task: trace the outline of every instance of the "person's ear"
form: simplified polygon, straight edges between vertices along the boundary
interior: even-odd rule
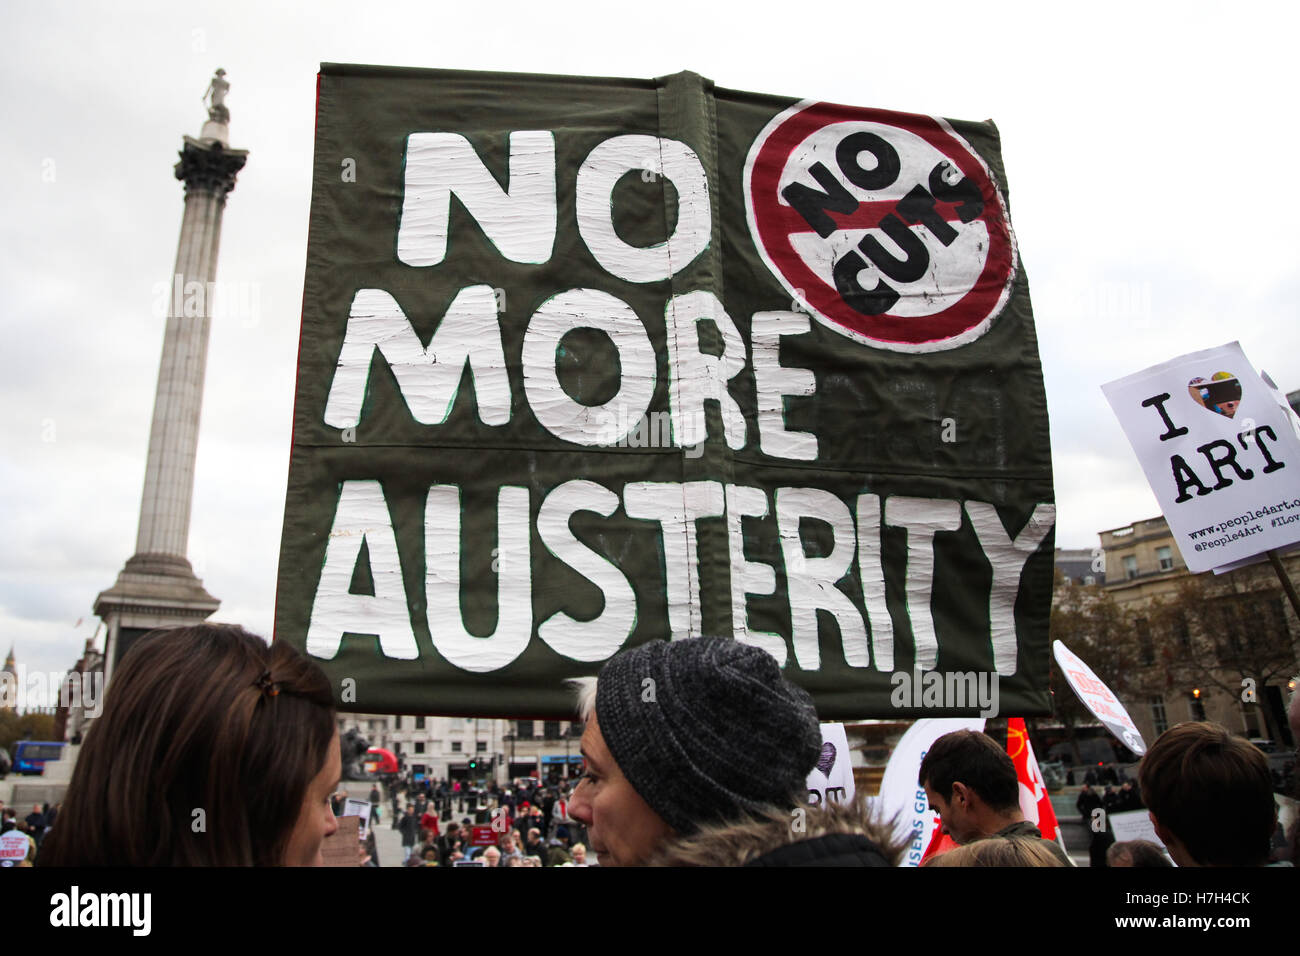
[[[1148,811],[1148,815],[1157,836],[1175,862],[1180,866],[1184,865],[1180,860],[1182,845],[1176,836],[1161,824],[1159,820],[1153,812]]]

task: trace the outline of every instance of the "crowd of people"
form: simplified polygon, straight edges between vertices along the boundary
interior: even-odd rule
[[[452,782],[396,780],[387,795],[408,865],[565,866],[894,866],[904,850],[891,824],[874,816],[865,799],[812,806],[806,802],[806,780],[823,751],[818,715],[807,692],[786,679],[770,653],[732,639],[653,641],[614,655],[597,677],[576,682],[585,771],[574,786],[527,783],[478,791]],[[270,645],[236,626],[208,624],[147,634],[122,658],[100,716],[86,737],[63,807],[37,807],[19,823],[15,808],[4,808],[5,828],[24,827],[39,865],[321,865],[323,842],[338,830],[340,748],[330,685],[317,664],[283,641]],[[1080,792],[1081,816],[1145,806],[1156,836],[1178,866],[1291,866],[1297,856],[1295,827],[1280,846],[1271,774],[1263,752],[1214,723],[1192,722],[1173,726],[1156,740],[1139,765],[1138,779]],[[1045,838],[1020,810],[1018,776],[1004,748],[986,734],[960,730],[934,741],[921,763],[918,781],[957,849],[936,856],[930,866],[1071,865],[1059,844]],[[1138,842],[1106,846],[1093,865],[1153,865],[1161,849]],[[372,789],[370,820],[377,825],[384,795]],[[1292,729],[1300,735],[1300,699],[1291,708]]]
[[[1116,842],[1110,819],[1111,814],[1143,809],[1144,805],[1139,791],[1130,780],[1126,779],[1117,788],[1109,783],[1101,787],[1086,783],[1082,788],[1076,801],[1076,805],[1084,825],[1090,832],[1089,848],[1090,864],[1094,866],[1115,865],[1107,861],[1118,859],[1119,855],[1108,855],[1109,848]],[[1119,779],[1115,776],[1101,779]]]
[[[582,826],[568,814],[570,787],[562,781],[544,785],[536,781],[520,781],[506,788],[494,782],[480,788],[476,782],[416,780],[411,776],[384,781],[392,808],[391,827],[400,832],[405,866],[472,864],[486,866],[588,866]],[[378,822],[382,796],[377,785],[370,792],[371,822]],[[490,835],[491,842],[472,839],[475,826],[480,834]]]
[[[62,804],[55,803],[34,804],[30,813],[20,818],[18,808],[5,805],[4,801],[0,799],[0,836],[15,831],[24,834],[27,838],[27,851],[23,860],[9,859],[0,862],[15,866],[32,866],[40,846],[45,836],[53,826]]]

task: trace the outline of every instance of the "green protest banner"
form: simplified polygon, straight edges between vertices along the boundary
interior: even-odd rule
[[[1047,415],[1028,290],[1011,231],[996,128],[978,123],[723,90],[693,73],[639,80],[324,65],[320,74],[312,200],[292,448],[278,584],[276,637],[306,649],[334,679],[344,710],[565,718],[574,710],[563,679],[595,673],[619,649],[651,640],[725,634],[767,649],[814,698],[822,718],[1048,712],[1048,639],[1054,512]]]

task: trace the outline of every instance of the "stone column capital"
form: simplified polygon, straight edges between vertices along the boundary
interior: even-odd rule
[[[222,200],[234,188],[236,177],[247,161],[248,150],[226,148],[219,141],[201,142],[186,135],[179,161],[174,168],[176,178],[184,182],[187,190],[201,190],[210,192]]]

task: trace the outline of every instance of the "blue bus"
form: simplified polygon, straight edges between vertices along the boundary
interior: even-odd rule
[[[13,772],[28,775],[43,775],[46,761],[56,761],[61,758],[65,742],[33,741],[19,741],[15,746],[13,758]]]

